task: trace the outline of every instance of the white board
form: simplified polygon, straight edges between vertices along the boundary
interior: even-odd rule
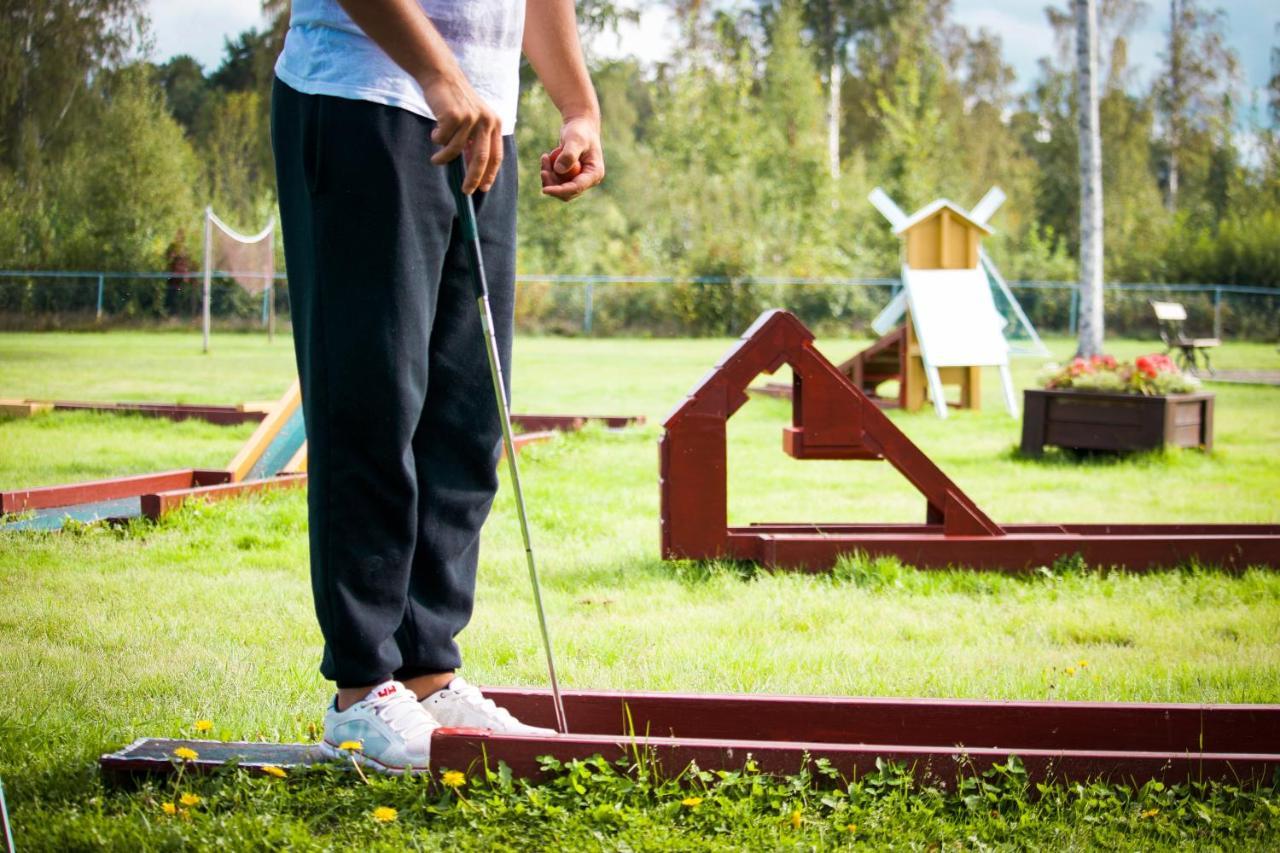
[[[915,270],[903,265],[903,280],[924,362],[935,367],[960,366],[1007,366],[1009,348],[1002,334],[1005,321],[996,310],[985,273],[981,268],[957,270]]]

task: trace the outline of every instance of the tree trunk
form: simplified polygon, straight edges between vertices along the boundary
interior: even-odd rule
[[[1077,100],[1079,142],[1080,224],[1080,302],[1078,354],[1086,357],[1102,353],[1104,327],[1103,306],[1103,222],[1102,159],[1097,81],[1097,0],[1074,0],[1077,34],[1078,91]]]
[[[838,58],[831,63],[829,79],[828,130],[828,146],[829,166],[831,178],[835,180],[839,178],[841,173],[840,152],[841,90],[842,86],[843,68]]]
[[[1181,142],[1179,130],[1181,121],[1180,110],[1182,99],[1183,38],[1180,29],[1181,12],[1179,0],[1170,0],[1169,77],[1167,84],[1170,90],[1169,99],[1170,108],[1168,117],[1167,138],[1169,148],[1167,194],[1166,203],[1168,211],[1176,211],[1179,186],[1179,166],[1178,153]]]

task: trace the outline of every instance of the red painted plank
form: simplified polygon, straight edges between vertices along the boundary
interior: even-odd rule
[[[1150,535],[1154,536],[1206,534],[1219,536],[1228,535],[1280,535],[1280,524],[1195,524],[1105,523],[1083,524],[1014,523],[1001,525],[1007,533],[1059,533],[1095,536],[1126,535]],[[740,528],[745,533],[807,533],[857,535],[872,533],[929,534],[943,535],[943,526],[938,524],[891,523],[789,522],[753,522],[746,528]]]
[[[15,513],[30,509],[40,509],[66,506],[135,496],[157,491],[186,488],[193,485],[194,472],[191,468],[170,471],[106,479],[102,480],[0,493],[0,512]]]
[[[762,740],[799,740],[830,743],[870,743],[1080,750],[1247,753],[1280,753],[1280,705],[1226,705],[1167,703],[1119,703],[756,695],[685,694],[570,690],[562,694],[570,728],[574,733],[611,734],[628,731],[665,736]],[[554,727],[554,717],[549,690],[533,688],[486,688],[485,695],[530,724]]]
[[[563,761],[601,756],[610,761],[643,755],[667,775],[675,775],[693,763],[703,769],[741,770],[750,759],[762,772],[793,775],[811,761],[825,758],[847,780],[876,772],[876,760],[902,762],[919,778],[947,789],[960,774],[980,773],[1016,754],[1022,761],[1032,781],[1082,781],[1102,779],[1118,783],[1141,784],[1153,779],[1169,783],[1214,779],[1242,784],[1266,783],[1280,767],[1279,755],[1227,754],[1174,754],[1136,751],[1098,752],[1029,749],[948,748],[889,744],[837,744],[797,741],[709,740],[605,736],[572,734],[543,738],[437,731],[432,742],[432,766],[437,769],[455,769],[473,772],[486,765],[493,768],[504,761],[518,777],[537,779],[541,777],[539,757],[550,754]]]
[[[527,431],[539,432],[551,430],[560,431],[571,431],[580,429],[588,422],[602,422],[607,428],[616,429],[634,425],[643,424],[646,419],[642,416],[617,416],[542,414],[514,414],[511,416],[513,424]]]
[[[736,559],[751,560],[771,568],[828,571],[840,556],[859,552],[872,556],[892,556],[921,569],[959,567],[1016,572],[1052,565],[1058,558],[1079,554],[1089,565],[1122,567],[1135,572],[1176,566],[1191,560],[1234,570],[1252,566],[1280,566],[1280,537],[1265,525],[1246,533],[1234,529],[1221,534],[1160,532],[1154,525],[1144,534],[1013,533],[997,539],[977,536],[947,536],[934,533],[829,533],[762,533],[750,528],[730,528],[727,553]]]
[[[306,484],[308,476],[304,473],[278,475],[271,478],[180,489],[141,495],[142,514],[147,518],[156,519],[179,507],[187,500],[196,500],[211,502],[255,493],[272,489],[300,487]]]
[[[174,421],[197,419],[220,425],[236,425],[247,422],[256,422],[264,419],[266,413],[261,411],[243,411],[234,406],[132,402],[62,401],[56,401],[52,404],[55,410],[68,411],[86,411],[115,414],[131,414],[150,417],[164,418]]]

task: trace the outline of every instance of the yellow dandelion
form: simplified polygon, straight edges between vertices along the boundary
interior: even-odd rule
[[[856,833],[858,829],[858,825],[855,823],[850,823],[846,825],[845,830],[850,833]]]
[[[381,806],[374,809],[372,813],[373,819],[379,822],[386,823],[397,820],[398,813],[396,809],[391,807]]]
[[[197,751],[188,747],[177,747],[173,752],[174,756],[185,761],[193,761],[199,758],[199,755]]]
[[[1087,660],[1082,660],[1078,661],[1078,666],[1082,669],[1087,668],[1089,664],[1088,664]]]
[[[803,820],[801,810],[797,809],[791,813],[790,822],[793,829],[798,829],[801,827]]]
[[[681,800],[681,805],[687,808],[696,809],[703,801],[702,797],[691,796]]]
[[[213,728],[213,721],[206,719],[196,720],[194,726],[195,730],[200,733],[205,733],[210,732]]]
[[[1159,808],[1153,808],[1148,810],[1142,811],[1140,817],[1144,819],[1153,817],[1159,813]]]
[[[363,748],[362,741],[354,740],[348,740],[340,743],[339,750],[356,751],[362,751]]]
[[[441,784],[447,787],[455,789],[459,788],[466,784],[466,778],[464,773],[454,770],[444,772],[441,776]]]
[[[161,808],[166,815],[176,815],[177,809],[174,803],[167,801],[161,804]]]
[[[285,778],[287,774],[283,768],[275,765],[263,765],[261,771],[267,774],[279,778]]]
[[[1064,671],[1069,676],[1075,676],[1075,668],[1071,667],[1067,667]]]
[[[198,805],[201,801],[201,797],[192,793],[185,793],[181,795],[180,800],[181,804],[185,806],[192,807]]]

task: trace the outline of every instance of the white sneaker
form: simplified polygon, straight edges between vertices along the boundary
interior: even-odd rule
[[[446,688],[434,692],[421,700],[421,704],[443,727],[458,728],[477,728],[488,729],[497,734],[507,734],[545,736],[557,734],[553,729],[532,726],[521,723],[509,711],[496,705],[494,701],[485,698],[479,689],[468,683],[460,676],[455,676]]]
[[[385,774],[420,773],[428,769],[432,732],[441,725],[418,701],[415,694],[398,681],[391,680],[373,688],[365,698],[354,703],[343,711],[337,711],[335,700],[326,713],[324,723],[324,736],[320,746],[321,753],[330,759],[351,760]],[[361,744],[359,749],[343,749],[341,745],[354,742]]]

